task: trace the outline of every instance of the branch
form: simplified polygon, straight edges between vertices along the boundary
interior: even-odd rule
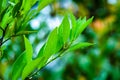
[[[0,29],[4,32],[4,30],[0,25]]]
[[[3,44],[9,40],[13,37],[15,37],[23,35],[24,34],[19,34],[21,35],[13,35],[8,38],[1,43]]]
[[[9,24],[7,24],[7,25],[4,30],[0,25],[0,29],[1,29],[3,33],[2,32],[2,37],[0,39],[0,46],[2,46],[3,42],[4,44],[3,40],[5,36],[6,32],[7,29]]]
[[[56,57],[55,57],[48,62],[43,66],[42,65],[41,69],[37,70],[32,74],[29,76],[28,77],[34,76],[35,75],[42,69],[47,65],[50,64],[50,63],[58,58],[60,58],[62,55],[67,49],[65,49],[63,48]]]

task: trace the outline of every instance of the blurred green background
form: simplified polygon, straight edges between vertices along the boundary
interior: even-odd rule
[[[90,47],[80,49],[73,52],[69,52],[64,56],[54,61],[43,68],[35,74],[30,76],[27,80],[120,80],[120,0],[57,0],[51,4],[43,9],[30,23],[27,28],[27,30],[38,30],[38,32],[33,34],[27,35],[27,36],[30,41],[32,45],[34,50],[34,55],[33,55],[35,58],[39,50],[46,40],[50,31],[54,29],[57,26],[59,26],[62,20],[63,16],[66,12],[71,11],[76,17],[77,18],[87,16],[85,17],[89,18],[94,15],[94,19],[92,23],[85,30],[79,37],[77,40],[82,41],[90,42],[96,44]],[[17,37],[13,39],[8,41],[5,45],[5,47],[3,57],[0,61],[0,80],[8,80],[10,79],[11,71],[11,67],[16,59],[20,54],[24,50],[23,37]]]

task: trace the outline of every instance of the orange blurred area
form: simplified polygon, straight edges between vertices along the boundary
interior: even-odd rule
[[[4,63],[0,63],[0,76],[4,76],[4,74],[8,66],[8,63],[6,62],[2,62]]]
[[[84,77],[86,76],[79,76],[78,80],[88,80]]]
[[[95,32],[96,32],[98,36],[103,36],[104,34],[112,29],[111,27],[113,22],[115,21],[115,16],[110,16],[108,17],[104,18],[106,19],[96,19],[92,22],[91,26]]]

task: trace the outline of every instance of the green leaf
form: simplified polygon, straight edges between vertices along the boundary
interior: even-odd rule
[[[92,17],[86,21],[86,17],[85,16],[82,20],[78,20],[77,22],[78,30],[76,27],[76,33],[75,38],[79,37],[77,36],[80,35],[87,26],[92,22],[93,18],[94,17]]]
[[[35,17],[37,13],[37,10],[35,9],[31,10],[30,9],[29,14],[28,12],[25,16],[25,22],[23,23],[27,23],[27,22]]]
[[[76,50],[80,48],[87,47],[93,45],[92,43],[84,42],[80,43],[78,43],[72,46],[67,50],[70,51]]]
[[[58,32],[57,34],[58,28],[56,27],[50,34],[47,41],[45,45],[43,45],[43,46],[40,50],[38,54],[38,58],[41,58],[45,60],[41,60],[43,61],[39,64],[38,69],[39,69],[46,64],[47,60],[51,57],[51,55],[55,54],[57,48],[55,47],[57,47],[58,37]]]
[[[45,43],[39,51],[38,54],[37,58],[38,57],[42,57],[43,55],[43,50],[44,52]]]
[[[70,33],[70,24],[67,16],[65,16],[59,28],[59,34],[63,40],[64,45],[68,40]]]
[[[38,0],[23,0],[21,8],[23,10],[23,14],[25,14],[29,12],[32,7],[37,1]]]
[[[0,49],[0,61],[3,56],[4,51],[6,48],[5,44],[4,46],[1,46]]]
[[[31,9],[32,5],[30,0],[25,0],[24,11],[25,14]]]
[[[38,7],[38,11],[40,11],[41,10],[53,1],[56,1],[54,0],[40,0]]]
[[[57,32],[58,28],[56,27],[50,34],[47,41],[43,52],[44,56],[48,58],[53,54],[55,53],[58,39],[58,35]]]
[[[10,10],[9,12],[5,13],[3,17],[2,16],[1,27],[4,29],[5,28],[7,24],[11,22],[12,18],[12,16],[10,16],[11,12],[10,14]]]
[[[41,56],[41,61],[37,67],[38,70],[45,66],[47,62],[48,58],[42,57]]]
[[[19,29],[22,30],[26,29],[27,26],[31,19],[32,21],[33,17],[34,19],[36,15],[37,16],[38,13],[36,9],[31,9],[29,12],[24,15],[23,16],[23,20],[22,27]]]
[[[92,16],[91,18],[86,21],[80,28],[79,32],[81,35],[81,31],[82,33],[84,29],[92,22],[93,18]]]
[[[17,59],[14,63],[12,67],[12,80],[18,80],[18,77],[19,79],[21,75],[24,68],[27,63],[26,58],[26,54],[25,56],[26,52],[24,51]]]
[[[8,0],[3,0],[2,1],[1,5],[2,3],[1,7],[2,5],[1,9],[5,9],[7,5]],[[0,0],[0,1],[1,1],[1,0]]]
[[[20,32],[16,33],[16,35],[23,35],[27,34],[36,33],[38,31],[18,31]]]
[[[41,57],[45,59],[39,64],[38,70],[39,69],[46,64],[47,60],[51,57],[51,55],[55,54],[58,40],[58,33],[57,35],[58,28],[56,27],[50,34],[46,43],[41,49],[39,52],[38,57]]]
[[[9,38],[10,36],[14,35],[14,26],[10,26],[12,25],[8,26],[6,29],[6,32],[4,38],[5,39]],[[12,24],[13,24],[13,23],[12,22]]]
[[[23,14],[25,14],[29,12],[31,8],[36,2],[38,0],[23,0],[23,2],[21,8],[23,10]]]
[[[72,28],[70,32],[70,41],[73,41],[74,39],[74,38],[76,31],[76,18],[75,17],[71,12],[70,16],[71,24]]]
[[[79,18],[76,23],[75,35],[74,39],[76,39],[80,34],[83,28],[84,29],[85,29],[82,25],[86,23],[86,17],[82,18],[84,19]],[[86,27],[87,27],[87,26],[86,25]]]
[[[22,5],[23,0],[20,0],[14,7],[12,11],[12,16],[15,17],[16,17],[16,16],[19,12],[20,9]]]
[[[29,62],[25,67],[23,70],[22,75],[22,80],[23,80],[32,72],[36,69],[37,69],[38,66],[42,60],[41,58],[38,58],[34,60]],[[17,80],[17,79],[16,78],[16,80]]]
[[[30,62],[32,59],[32,55],[33,51],[32,46],[27,38],[24,36],[25,47],[26,53],[27,62]]]
[[[38,67],[38,69],[39,69],[45,65],[47,60],[49,59],[44,57],[46,56],[43,55],[43,52],[45,47],[45,43],[40,50],[38,54],[37,58],[42,58],[43,59],[42,62],[41,61]]]
[[[39,0],[32,0],[30,1],[32,6],[36,4],[35,3]]]
[[[58,39],[56,49],[55,53],[59,52],[63,46],[64,44],[60,36],[58,34]]]
[[[2,10],[2,4],[3,0],[0,0],[0,14]]]

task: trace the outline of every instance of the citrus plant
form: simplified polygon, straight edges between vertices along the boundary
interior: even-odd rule
[[[19,36],[23,36],[24,38],[25,49],[16,60],[13,64],[11,72],[12,74],[11,79],[14,80],[19,80],[17,79],[23,80],[35,70],[39,70],[54,60],[62,56],[66,53],[80,48],[88,46],[93,45],[92,43],[84,42],[77,42],[75,41],[77,38],[90,23],[92,22],[93,18],[92,16],[90,19],[86,20],[86,17],[82,18],[80,18],[76,20],[75,16],[71,13],[69,14],[65,14],[65,15],[60,25],[54,29],[53,30],[49,35],[47,40],[42,47],[38,53],[37,57],[35,58],[33,58],[33,50],[32,46],[30,42],[25,36],[27,34],[33,33],[37,31],[26,31],[26,27],[29,23],[31,19],[32,20],[42,9],[53,1],[55,0],[0,0],[0,32],[1,36],[0,41],[0,49],[1,51],[0,56],[2,59],[2,54],[4,54],[4,50],[3,45],[5,42],[9,40],[13,37]],[[33,8],[36,4],[37,6],[37,8]]]

